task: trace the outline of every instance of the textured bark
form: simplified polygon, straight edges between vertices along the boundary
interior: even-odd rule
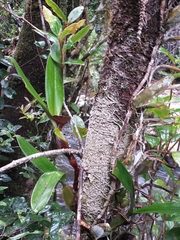
[[[108,48],[103,67],[99,84],[99,88],[92,111],[89,126],[88,136],[87,136],[83,160],[84,175],[83,184],[83,202],[82,211],[83,217],[88,223],[92,223],[100,213],[102,209],[108,193],[111,189],[110,168],[113,146],[117,138],[119,129],[118,125],[122,126],[131,96],[144,76],[147,67],[151,57],[152,49],[155,45],[156,40],[159,35],[160,17],[160,1],[149,0],[146,9],[148,16],[147,26],[143,30],[141,38],[141,44],[137,39],[137,35],[139,19],[139,8],[138,1],[130,0],[114,0],[112,6],[112,20],[110,26],[111,30],[109,34]],[[121,161],[126,152],[131,139],[130,131],[127,129],[119,146],[120,157]],[[109,215],[100,220],[102,222],[111,216],[111,209],[108,209]],[[85,237],[81,239],[87,239]]]

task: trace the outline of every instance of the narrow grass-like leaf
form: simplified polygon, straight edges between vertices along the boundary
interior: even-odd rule
[[[61,180],[64,175],[64,173],[57,171],[53,171],[55,172],[47,172],[42,175],[39,179],[34,188],[33,191],[31,198],[31,207],[34,212],[38,212],[42,210],[46,205],[48,202],[57,183]]]
[[[8,57],[13,63],[15,67],[17,72],[22,79],[27,89],[35,99],[39,102],[43,109],[46,113],[49,118],[51,118],[52,117],[49,112],[46,106],[46,105],[42,99],[31,84],[29,80],[26,77],[19,65],[14,58],[10,57]]]
[[[149,206],[143,207],[137,210],[133,211],[133,214],[146,213],[151,213],[168,214],[180,214],[180,203],[178,202],[167,202],[165,203],[155,203]]]
[[[57,171],[58,170],[54,164],[46,157],[42,157],[35,159],[31,160],[31,161],[33,164],[34,165],[43,172]],[[35,148],[28,142],[27,143],[26,139],[18,135],[17,134],[16,138],[21,149],[25,156],[28,156],[32,154],[38,153],[39,151]]]
[[[63,12],[54,1],[50,0],[46,0],[47,5],[49,5],[52,9],[54,12],[55,13],[56,13],[58,17],[64,21],[65,24],[67,21],[65,14]]]
[[[134,187],[132,179],[132,177],[121,162],[118,160],[117,159],[117,163],[116,165],[118,169],[119,170],[115,169],[114,169],[112,173],[116,176],[125,188],[129,191],[131,200],[131,205],[129,210],[129,214],[131,214],[133,210],[134,204]]]
[[[45,86],[46,97],[49,111],[51,115],[55,115],[59,116],[60,112],[61,112],[63,103],[64,95],[64,91],[62,73],[62,69],[61,69],[59,64],[53,60],[51,56],[49,54],[46,67]]]

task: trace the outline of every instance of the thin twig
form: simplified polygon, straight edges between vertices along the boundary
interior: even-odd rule
[[[31,23],[26,19],[23,17],[19,16],[10,10],[5,7],[4,5],[0,4],[0,7],[4,9],[6,11],[13,15],[17,18],[24,21],[31,26],[31,27],[39,32],[43,32],[41,30],[36,27],[36,26]]]
[[[82,194],[83,178],[83,169],[81,165],[79,175],[79,183],[78,198],[77,214],[77,220],[76,235],[76,240],[80,240],[81,232],[81,216],[82,200]]]
[[[0,173],[1,173],[17,166],[32,160],[37,158],[46,156],[46,157],[50,156],[54,156],[66,153],[73,154],[81,155],[83,153],[79,150],[73,149],[59,149],[57,150],[51,150],[38,153],[33,154],[16,160],[14,160],[10,163],[0,168]]]

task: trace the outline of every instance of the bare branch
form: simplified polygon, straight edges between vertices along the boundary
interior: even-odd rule
[[[16,160],[14,160],[10,163],[0,168],[0,173],[1,173],[17,166],[32,160],[40,157],[46,156],[46,157],[50,156],[54,156],[66,153],[76,154],[81,156],[82,152],[78,150],[74,149],[59,149],[55,150],[51,150],[30,155]]]

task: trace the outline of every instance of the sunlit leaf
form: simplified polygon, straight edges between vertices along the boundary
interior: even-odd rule
[[[53,171],[55,172],[47,172],[45,173],[40,177],[33,190],[31,198],[31,207],[34,212],[38,212],[42,210],[46,205],[48,202],[57,183],[64,177],[64,173],[57,171]]]
[[[167,76],[151,85],[151,86],[142,91],[136,98],[133,103],[136,108],[137,106],[137,108],[145,106],[149,104],[152,100],[163,92],[171,85],[175,78],[174,76],[170,75],[171,76]]]
[[[70,12],[70,14],[68,16],[68,23],[71,23],[78,19],[84,10],[84,7],[83,6],[79,6],[75,8]]]
[[[49,9],[44,6],[43,7],[43,12],[45,19],[49,24],[51,30],[57,37],[59,33],[61,31],[62,27],[60,20],[55,16],[52,13]]]
[[[161,106],[154,108],[150,108],[147,110],[147,114],[150,113],[156,114],[155,115],[159,118],[164,119],[169,117],[170,115],[170,110],[168,106]]]
[[[172,156],[174,160],[178,165],[180,168],[180,152],[172,152]]]
[[[55,2],[51,0],[46,0],[46,3],[51,7],[54,12],[55,13],[56,13],[58,17],[64,21],[65,24],[67,22],[66,17],[65,15]]]
[[[64,62],[65,64],[76,65],[84,65],[84,62],[82,60],[78,59],[69,59],[68,61]]]
[[[60,63],[60,48],[59,43],[55,42],[56,43],[53,43],[50,49],[50,54],[52,58],[55,62]]]
[[[153,148],[158,145],[159,145],[160,141],[161,140],[157,137],[156,137],[149,135],[145,135],[145,140],[149,143],[152,148]]]
[[[67,36],[67,35],[76,33],[78,29],[84,25],[85,21],[86,20],[80,20],[79,22],[75,23],[72,24],[65,28],[59,36],[59,39],[61,40],[65,39],[63,38]]]
[[[112,172],[119,180],[125,188],[129,191],[131,200],[131,205],[129,211],[130,215],[132,213],[134,205],[134,187],[132,179],[132,177],[121,162],[118,159],[116,165],[118,169],[114,169]]]
[[[41,157],[36,159],[31,160],[32,163],[43,172],[45,172],[56,171],[57,169],[54,164],[49,161],[51,160],[47,160],[49,159],[45,157]],[[18,135],[17,134],[16,138],[21,149],[25,156],[28,156],[40,152],[35,148],[33,147],[30,143],[26,141],[26,139]]]
[[[52,59],[50,55],[49,55],[46,66],[45,83],[46,101],[47,99],[48,108],[51,115],[58,115],[61,113],[64,97],[64,89],[63,84],[62,71],[59,64]]]
[[[73,188],[70,186],[67,185],[63,187],[62,195],[63,195],[64,202],[65,202],[67,207],[70,209],[71,209],[71,205],[74,199],[74,197]]]
[[[151,213],[168,214],[180,214],[180,203],[178,202],[165,202],[167,203],[160,202],[162,203],[155,203],[149,206],[143,207],[137,210],[133,211],[134,214],[143,213]]]
[[[61,132],[59,128],[55,128],[54,131],[54,132],[56,136],[64,141],[66,141],[66,139],[62,132]]]
[[[86,26],[79,31],[73,36],[72,37],[71,39],[73,43],[75,43],[82,39],[89,31],[91,25],[88,25]]]

